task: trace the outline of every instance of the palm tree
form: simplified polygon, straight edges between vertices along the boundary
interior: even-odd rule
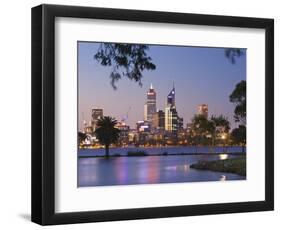
[[[109,156],[109,148],[110,144],[115,143],[118,141],[120,130],[114,127],[117,123],[117,121],[116,119],[109,116],[104,116],[104,117],[99,119],[97,122],[97,127],[98,127],[95,131],[96,136],[101,144],[105,146],[105,154],[108,159]]]

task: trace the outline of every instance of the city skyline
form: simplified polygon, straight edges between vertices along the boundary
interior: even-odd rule
[[[165,110],[166,102],[166,97],[171,90],[173,83],[177,88],[177,111],[184,121],[184,128],[196,112],[199,104],[207,104],[209,115],[217,115],[222,114],[228,117],[233,127],[235,127],[233,116],[234,105],[229,102],[229,96],[238,82],[246,79],[246,55],[239,58],[235,64],[231,64],[228,59],[224,56],[224,48],[183,47],[175,46],[151,46],[148,52],[156,66],[156,70],[152,71],[144,71],[142,80],[143,86],[141,87],[136,83],[124,78],[117,82],[117,90],[113,90],[109,79],[110,68],[101,66],[93,59],[93,57],[100,43],[84,42],[78,42],[78,50],[79,105],[78,113],[79,119],[79,130],[83,129],[84,119],[88,124],[91,120],[91,110],[97,108],[103,109],[104,116],[112,116],[120,120],[129,113],[126,122],[131,128],[135,127],[137,121],[144,119],[144,105],[146,102],[146,95],[151,83],[157,94],[156,105],[156,110]],[[195,61],[198,67],[198,59],[201,60],[201,67],[196,70]],[[190,67],[189,71],[183,72],[186,67]],[[171,66],[178,66],[176,69]],[[170,65],[167,69],[168,62]],[[220,84],[224,84],[222,88]]]

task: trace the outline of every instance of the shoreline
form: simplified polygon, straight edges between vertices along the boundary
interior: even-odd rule
[[[200,145],[196,146],[190,145],[175,145],[157,146],[137,146],[131,145],[129,146],[113,146],[109,147],[109,149],[124,148],[141,149],[158,148],[177,148],[194,147],[203,148],[201,147],[208,148],[212,148],[221,147],[228,148],[237,147],[241,147],[243,146],[233,145],[229,145],[222,146],[224,145],[210,146]],[[78,147],[79,150],[96,149],[104,149],[104,147],[90,148],[84,148]]]
[[[141,157],[158,156],[162,156],[166,157],[173,156],[197,156],[195,155],[202,156],[202,155],[209,156],[214,156],[224,154],[229,155],[246,156],[246,153],[236,152],[232,152],[226,153],[219,152],[215,153],[181,153],[169,154],[163,153],[159,154],[155,154],[137,155],[131,155],[123,154],[125,155],[118,154],[110,155],[109,158],[124,157]],[[79,156],[78,154],[78,158],[105,158],[107,157],[103,155],[99,156],[98,155],[94,156],[90,156],[84,155],[86,156]]]
[[[216,172],[218,172],[233,173],[241,176],[245,176],[246,178],[246,157],[243,156],[238,158],[232,159],[227,159],[221,160],[207,161],[203,160],[198,162],[191,165],[190,164],[190,168],[198,170],[206,170]]]

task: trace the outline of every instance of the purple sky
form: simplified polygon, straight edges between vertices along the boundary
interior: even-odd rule
[[[242,56],[236,60],[236,64],[231,64],[224,54],[224,48],[212,48],[150,45],[148,53],[156,67],[155,71],[144,71],[142,80],[143,86],[141,87],[136,83],[124,77],[116,83],[118,90],[113,90],[110,81],[109,75],[111,71],[111,67],[105,67],[100,65],[93,57],[97,50],[100,43],[90,42],[78,42],[78,82],[79,86],[78,95],[78,105],[79,131],[83,123],[83,119],[89,122],[92,108],[102,108],[104,111],[104,115],[109,115],[115,117],[118,121],[125,115],[131,106],[127,122],[133,129],[137,121],[143,119],[143,110],[146,97],[146,93],[152,82],[157,94],[157,109],[164,109],[167,95],[171,91],[174,80],[176,92],[176,105],[179,116],[184,118],[184,128],[196,112],[198,104],[208,104],[209,108],[209,115],[217,115],[222,114],[228,117],[233,127],[237,126],[236,125],[233,118],[234,105],[229,102],[229,96],[239,81],[246,80],[246,55]]]

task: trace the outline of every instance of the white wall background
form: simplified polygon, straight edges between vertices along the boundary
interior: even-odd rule
[[[23,1],[1,1],[1,27],[0,44],[0,100],[1,104],[0,121],[1,148],[0,169],[1,188],[0,193],[0,223],[1,229],[39,229],[39,226],[30,222],[30,188],[31,184],[30,175],[31,165],[30,142],[31,107],[30,100],[31,96],[30,67],[30,36],[31,32],[30,25],[31,17],[30,8],[43,2],[35,0]],[[196,13],[275,18],[275,24],[275,130],[275,143],[281,138],[281,105],[280,100],[281,90],[277,91],[281,86],[279,63],[281,50],[280,37],[280,7],[277,0],[250,1],[238,0],[227,1],[223,0],[203,0],[189,1],[185,0],[161,1],[144,0],[140,1],[124,0],[98,0],[94,1],[78,0],[58,0],[54,1],[45,1],[44,3],[93,6],[103,7],[154,10]],[[166,229],[175,228],[191,229],[195,230],[200,229],[250,229],[258,228],[262,229],[271,228],[280,224],[281,212],[281,158],[280,153],[281,147],[276,145],[275,150],[275,212],[248,213],[236,214],[173,218],[103,223],[68,225],[67,229],[90,229],[94,228],[101,229],[136,229],[157,228]],[[55,226],[56,229],[62,229],[67,226]]]

